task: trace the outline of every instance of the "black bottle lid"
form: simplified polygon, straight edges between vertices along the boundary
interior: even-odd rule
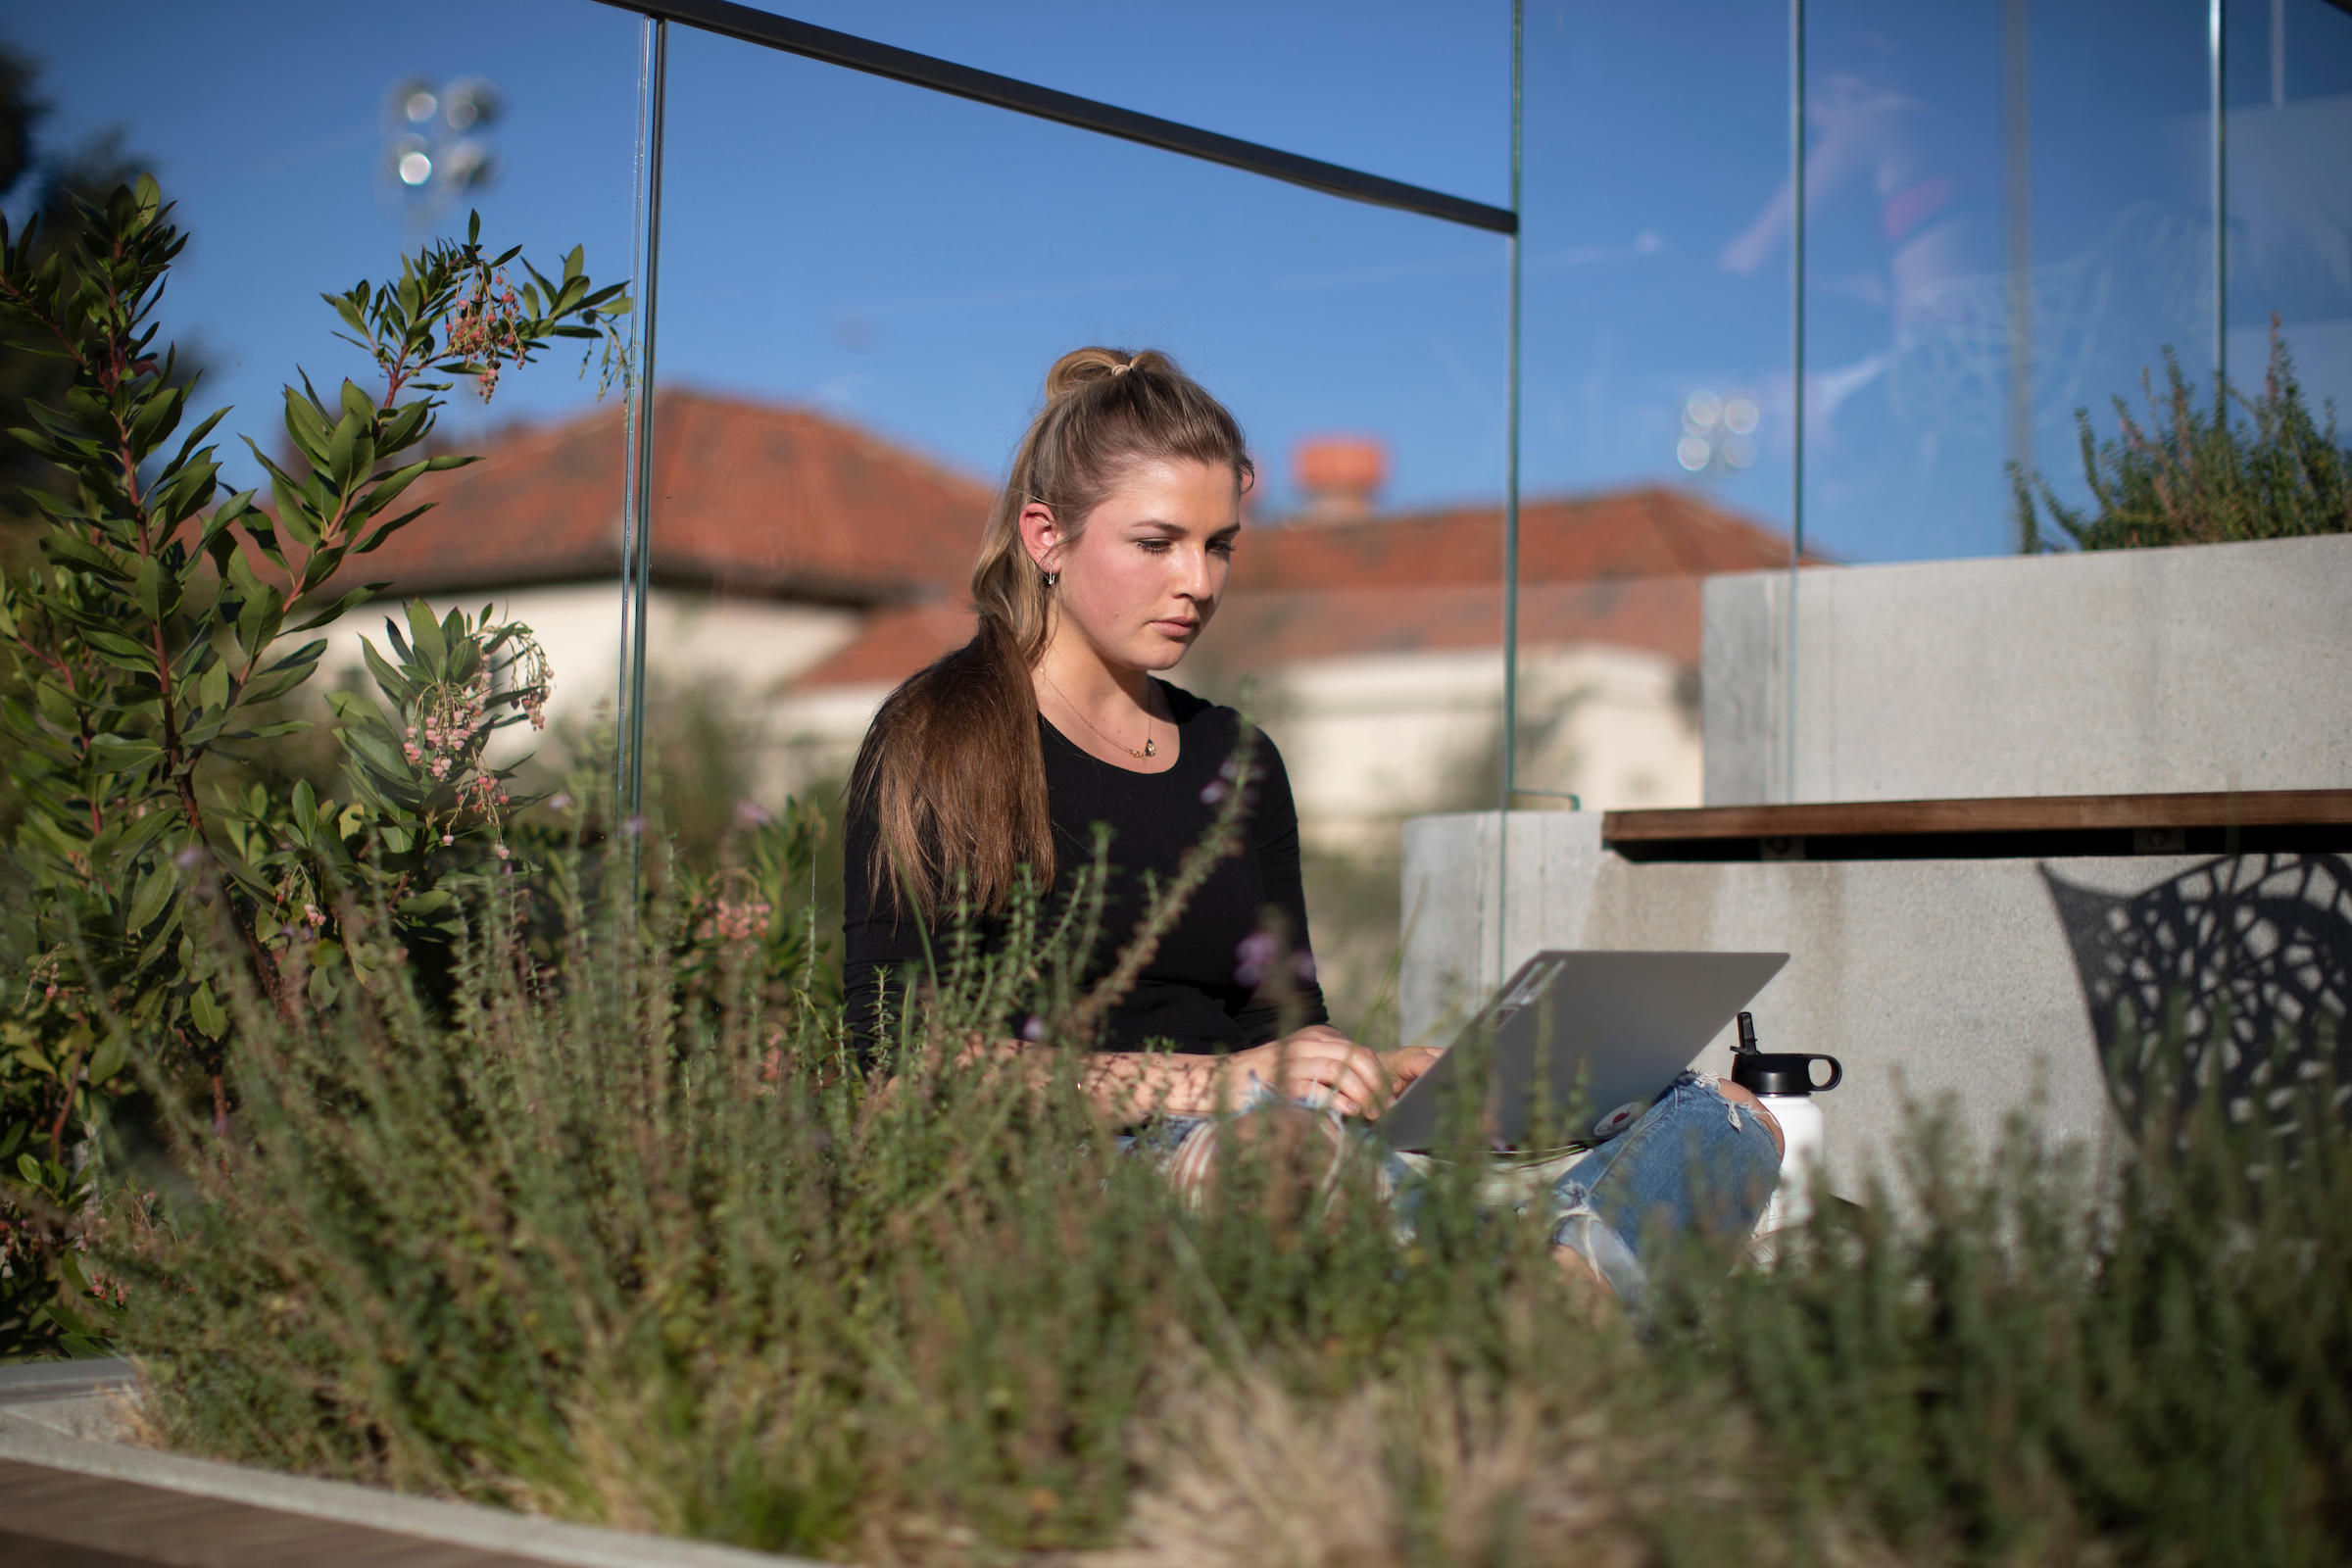
[[[1733,1054],[1733,1079],[1737,1084],[1759,1096],[1805,1096],[1835,1089],[1842,1080],[1842,1067],[1837,1058],[1825,1054],[1744,1052]],[[1825,1084],[1813,1082],[1811,1063],[1828,1062],[1833,1074]]]
[[[1806,1096],[1835,1089],[1842,1080],[1842,1065],[1833,1056],[1809,1054],[1769,1054],[1760,1051],[1752,1014],[1742,1011],[1738,1016],[1738,1044],[1733,1051],[1734,1082],[1759,1096]],[[1810,1065],[1817,1060],[1829,1063],[1833,1073],[1828,1083],[1813,1083]]]

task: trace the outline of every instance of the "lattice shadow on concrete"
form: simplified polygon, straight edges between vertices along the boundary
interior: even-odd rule
[[[2118,1111],[2135,1135],[2145,1131],[2146,1106],[2171,1100],[2160,1089],[2177,1071],[2194,1090],[2178,1101],[2182,1110],[2217,1086],[2234,1118],[2270,1117],[2285,1132],[2285,1087],[2334,1071],[2339,1111],[2352,1094],[2352,1035],[2343,1026],[2352,992],[2352,862],[2339,856],[2270,855],[2220,858],[2130,897],[2078,886],[2040,868],[2075,954],[2096,1045]]]

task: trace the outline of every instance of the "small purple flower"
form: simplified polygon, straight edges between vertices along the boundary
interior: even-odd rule
[[[734,807],[734,815],[737,826],[746,831],[768,825],[773,819],[770,813],[753,800],[743,798]]]
[[[1269,972],[1279,955],[1279,944],[1270,932],[1258,931],[1244,939],[1237,949],[1239,962],[1236,972],[1237,983],[1254,987]]]
[[[557,810],[565,810],[570,808],[573,804],[573,798],[566,792],[560,792],[549,799],[547,803],[550,808]]]
[[[1023,1025],[1020,1032],[1023,1040],[1034,1043],[1043,1039],[1047,1031],[1047,1024],[1041,1016],[1031,1014]]]
[[[621,825],[621,831],[626,837],[635,838],[641,836],[645,826],[645,818],[641,814],[627,817]]]
[[[204,854],[202,846],[190,844],[177,853],[173,860],[181,870],[191,870],[201,863]]]
[[[1227,792],[1227,787],[1223,782],[1213,780],[1200,791],[1200,800],[1205,804],[1214,805],[1221,801]]]

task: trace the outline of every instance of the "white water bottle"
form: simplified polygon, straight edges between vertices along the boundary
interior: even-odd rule
[[[1734,1052],[1734,1081],[1753,1093],[1781,1126],[1784,1146],[1779,1186],[1755,1228],[1757,1235],[1803,1224],[1811,1216],[1813,1182],[1827,1155],[1824,1113],[1812,1096],[1837,1088],[1842,1079],[1842,1066],[1834,1056],[1808,1054],[1766,1054],[1759,1051],[1751,1013],[1739,1014],[1739,1043]],[[1833,1073],[1828,1082],[1816,1084],[1810,1075],[1815,1061],[1829,1063]]]

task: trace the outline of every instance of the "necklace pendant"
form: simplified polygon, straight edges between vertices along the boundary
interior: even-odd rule
[[[1139,755],[1146,758],[1155,757],[1156,753],[1155,741],[1148,736],[1145,748]]]

